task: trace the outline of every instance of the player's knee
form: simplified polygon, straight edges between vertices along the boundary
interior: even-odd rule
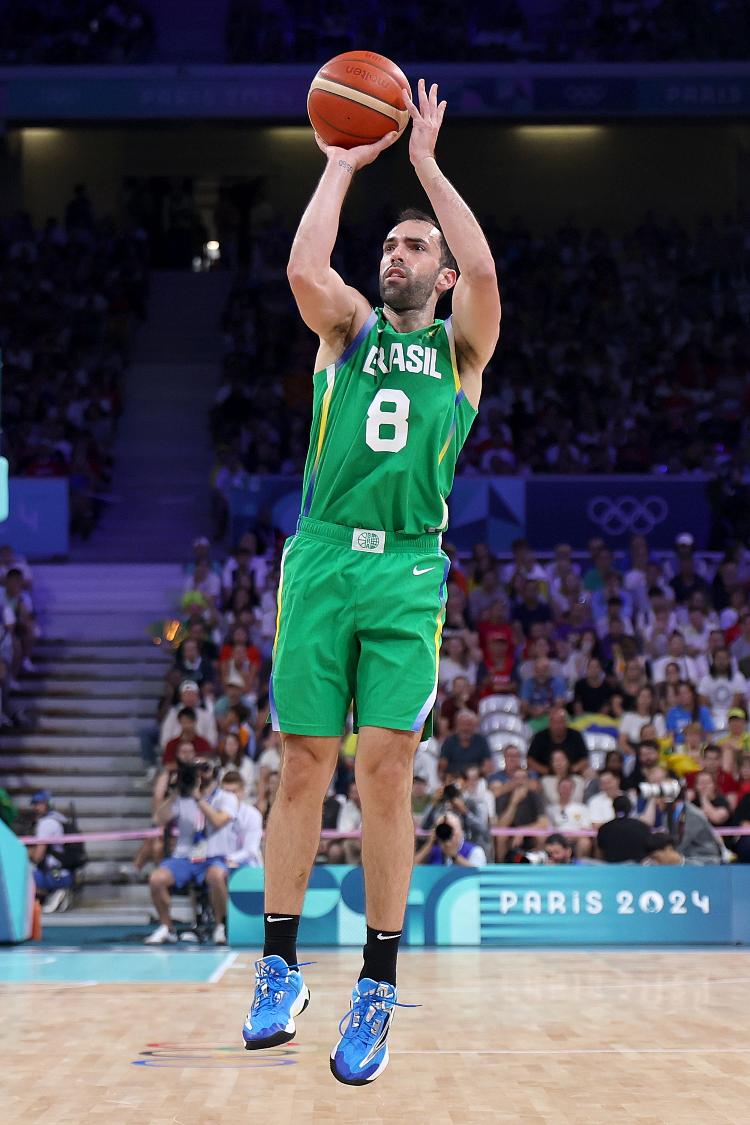
[[[357,763],[357,779],[361,790],[363,781],[364,786],[371,794],[380,795],[385,799],[392,799],[393,795],[411,792],[413,767],[413,755],[394,753]]]
[[[290,800],[294,800],[305,794],[316,794],[321,790],[321,800],[330,780],[330,764],[317,750],[314,746],[297,740],[285,743],[282,765],[279,794]]]

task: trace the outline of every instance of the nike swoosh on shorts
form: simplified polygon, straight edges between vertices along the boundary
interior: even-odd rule
[[[413,575],[420,575],[434,570],[436,567],[422,568],[418,568],[416,565],[413,569]]]

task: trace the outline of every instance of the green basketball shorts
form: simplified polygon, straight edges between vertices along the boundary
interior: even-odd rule
[[[352,701],[359,727],[366,725],[421,732],[436,699],[438,658],[444,616],[449,562],[436,535],[414,536],[335,525],[301,517],[298,532],[285,543],[277,600],[277,625],[270,689],[271,716],[274,729],[287,733],[326,736],[341,736]]]

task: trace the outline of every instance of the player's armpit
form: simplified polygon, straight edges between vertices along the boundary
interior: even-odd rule
[[[499,337],[501,313],[501,307],[497,279],[493,271],[485,275],[469,279],[462,275],[458,278],[454,291],[452,306],[452,318],[457,348],[471,361],[472,366],[484,368],[492,357]]]
[[[359,292],[346,284],[336,271],[327,266],[316,272],[308,269],[297,270],[291,263],[287,271],[290,285],[301,316],[306,325],[320,337],[321,341],[333,345],[348,335],[360,307],[366,310],[365,316],[369,314],[369,304]]]

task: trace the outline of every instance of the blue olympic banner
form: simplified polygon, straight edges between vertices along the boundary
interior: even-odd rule
[[[470,551],[477,542],[485,542],[495,552],[508,552],[514,539],[526,536],[536,550],[550,550],[559,542],[568,542],[576,549],[583,549],[591,537],[600,536],[615,548],[626,549],[633,534],[647,535],[651,549],[672,549],[677,535],[690,530],[699,549],[709,544],[711,517],[705,478],[645,476],[497,477],[457,477],[449,500],[449,526],[446,537],[462,551]],[[294,532],[300,505],[301,478],[288,476],[251,477],[247,487],[230,491],[231,532],[236,540],[250,527],[261,510],[270,510],[275,525],[288,535]]]
[[[31,559],[42,559],[68,555],[69,545],[69,503],[68,480],[64,478],[43,479],[11,477],[9,483],[9,515],[0,526],[0,542],[9,543],[19,553]]]
[[[33,913],[34,887],[31,868],[25,847],[4,823],[0,820],[0,943],[17,942],[27,940],[31,935]]]
[[[734,63],[624,64],[556,64],[514,63],[436,64],[430,71],[448,101],[453,116],[550,120],[550,115],[587,121],[618,115],[634,117],[681,115],[723,117],[750,113],[750,76],[747,65]],[[38,122],[109,119],[262,118],[302,122],[312,67],[308,64],[262,66],[167,65],[108,67],[0,67],[0,114],[9,121]],[[422,67],[403,61],[405,73],[416,79]]]
[[[452,867],[417,867],[413,873],[404,927],[404,945],[417,946],[750,944],[750,867],[656,867],[585,865],[569,866],[496,865],[480,869]],[[314,867],[305,901],[299,939],[306,945],[337,946],[361,945],[365,931],[364,887],[361,867]],[[232,945],[259,946],[263,941],[263,871],[255,867],[237,870],[229,884],[228,934]]]

